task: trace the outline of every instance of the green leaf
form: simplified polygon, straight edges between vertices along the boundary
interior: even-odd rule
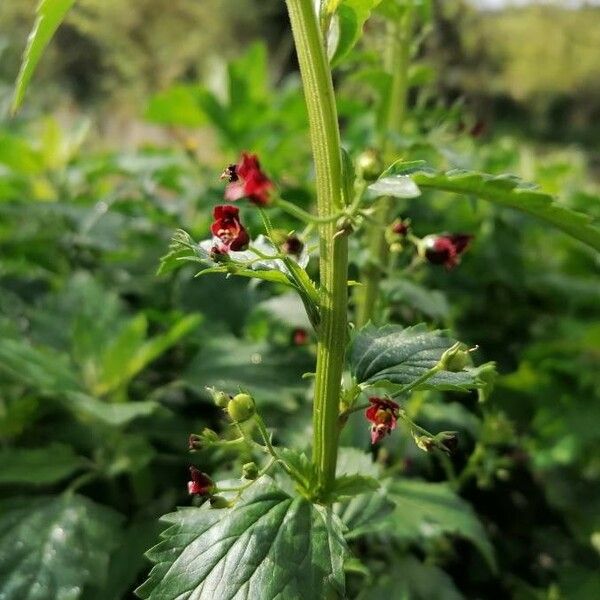
[[[347,551],[341,532],[341,525],[331,510],[316,506],[301,497],[292,498],[273,485],[257,483],[245,498],[232,509],[215,510],[207,507],[182,509],[163,518],[170,526],[162,535],[163,541],[148,552],[148,556],[155,564],[147,581],[135,591],[142,599],[161,600],[168,598],[210,600],[218,598],[254,598],[262,600],[280,600],[284,598],[326,598],[332,589],[344,594],[343,562]]]
[[[314,369],[314,359],[305,348],[273,348],[264,343],[249,343],[233,336],[222,336],[207,341],[184,375],[185,380],[200,389],[210,386],[230,392],[246,389],[250,391],[259,405],[263,403],[273,404],[280,410],[293,410],[297,405],[296,396],[306,392],[307,384],[302,378],[303,373]]]
[[[74,392],[67,392],[64,396],[62,400],[63,405],[77,416],[86,420],[97,421],[113,427],[121,427],[138,418],[145,417],[153,413],[160,408],[159,404],[153,401],[141,401],[121,403],[111,403],[99,400],[95,398],[82,393]]]
[[[295,450],[287,448],[283,448],[278,451],[279,455],[293,472],[292,476],[300,486],[303,493],[310,494],[316,485],[317,479],[317,474],[315,465],[310,460],[305,453]]]
[[[84,597],[84,586],[101,586],[105,582],[110,553],[119,544],[121,518],[119,514],[78,495],[65,495],[58,497],[14,498],[0,502],[0,597],[4,600],[76,600]]]
[[[396,505],[394,511],[380,523],[380,531],[388,535],[408,541],[437,537],[444,534],[458,535],[469,540],[475,545],[492,569],[496,568],[493,548],[484,529],[470,505],[457,495],[446,484],[424,482],[416,480],[394,480],[389,487],[389,497]]]
[[[71,447],[61,444],[55,443],[46,447],[33,449],[9,448],[0,451],[0,463],[3,467],[0,471],[0,484],[25,484],[40,485],[56,483],[71,475],[85,464],[83,458],[76,455]]]
[[[420,196],[421,192],[411,177],[404,175],[390,175],[379,179],[374,183],[368,186],[367,190],[369,197],[373,199],[383,196],[398,198],[414,198]]]
[[[434,599],[453,600],[463,600],[463,596],[456,587],[450,576],[441,569],[431,564],[422,562],[411,554],[395,558],[383,576],[377,577],[374,585],[370,585],[358,596],[357,600],[380,600],[384,598],[410,600],[430,600]]]
[[[115,390],[124,386],[149,364],[199,325],[202,318],[198,315],[189,315],[181,319],[164,334],[156,336],[146,342],[147,324],[146,316],[141,314],[127,322],[117,337],[104,353],[99,380],[93,391],[101,395]]]
[[[44,50],[73,4],[75,0],[41,0],[37,9],[37,18],[28,40],[27,46],[25,50],[20,71],[17,80],[12,105],[13,111],[17,111],[21,104],[27,87]]]
[[[591,217],[560,205],[553,196],[540,191],[512,176],[496,176],[475,172],[456,170],[445,172],[438,172],[422,168],[416,171],[412,165],[410,169],[412,179],[420,188],[438,190],[473,196],[490,201],[498,205],[516,209],[541,219],[577,239],[600,251],[600,228],[593,225]],[[382,174],[382,178],[394,175],[405,175],[409,174],[401,161],[393,165]]]
[[[339,33],[335,50],[331,59],[332,65],[337,65],[351,50],[361,37],[365,22],[369,19],[371,12],[382,0],[341,0],[337,9]]]
[[[388,383],[395,385],[405,385],[413,382],[435,366],[443,353],[456,342],[443,331],[437,330],[429,331],[424,323],[407,328],[396,325],[389,325],[379,328],[369,324],[355,335],[350,348],[350,368],[358,383],[373,385]],[[478,375],[483,366],[478,368],[468,367],[458,372],[441,371],[422,384],[418,389],[430,389],[464,391],[479,387],[484,384],[479,379]]]
[[[202,125],[206,122],[207,118],[201,106],[204,90],[196,85],[176,85],[153,96],[150,100],[144,115],[147,120],[164,125],[173,125],[185,127],[197,127]]]
[[[375,491],[379,488],[379,483],[375,478],[357,474],[345,475],[336,478],[331,493],[332,498],[338,499],[360,495]]]
[[[335,506],[336,513],[346,528],[345,538],[349,540],[380,531],[381,520],[393,510],[395,506],[393,502],[388,498],[388,481],[382,483],[379,489],[371,493],[361,494],[343,502],[337,503]]]
[[[394,303],[402,303],[409,306],[413,309],[435,320],[442,321],[448,318],[450,311],[450,306],[444,293],[438,290],[429,289],[421,285],[409,280],[404,277],[393,277],[382,282],[382,288],[389,302]]]

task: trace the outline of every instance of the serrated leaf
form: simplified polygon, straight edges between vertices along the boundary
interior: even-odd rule
[[[64,495],[59,497],[15,498],[0,502],[0,597],[4,600],[76,600],[83,597],[84,586],[102,586],[105,580],[110,553],[119,543],[121,515],[78,495]]]
[[[513,176],[495,176],[483,173],[458,170],[443,172],[438,172],[422,168],[416,172],[413,165],[410,170],[412,179],[420,188],[438,190],[473,196],[490,201],[498,205],[516,209],[541,219],[577,239],[600,251],[600,228],[594,225],[591,218],[587,214],[580,213],[558,203],[554,197],[538,190],[534,186],[525,183]],[[393,165],[382,174],[382,178],[394,175],[409,175],[401,161]]]
[[[172,525],[162,534],[163,540],[146,554],[155,564],[147,581],[135,591],[143,599],[213,600],[217,598],[256,598],[262,600],[280,600],[284,598],[325,598],[331,589],[343,593],[344,585],[343,562],[347,551],[341,532],[341,525],[331,511],[314,505],[300,497],[292,498],[271,484],[256,484],[244,500],[231,509],[215,510],[207,507],[182,509],[163,518]]]
[[[397,480],[390,483],[389,490],[389,497],[396,505],[394,511],[386,518],[381,521],[380,531],[397,538],[408,540],[416,540],[435,537],[445,534],[457,535],[468,539],[476,546],[491,568],[495,569],[496,564],[493,548],[484,529],[470,505],[451,490],[447,485],[414,480]]]
[[[292,470],[294,479],[299,483],[303,491],[308,493],[311,492],[317,481],[317,474],[315,465],[311,462],[304,452],[286,448],[279,450],[279,455]]]
[[[63,444],[55,443],[45,447],[32,449],[18,448],[7,448],[0,451],[0,484],[23,484],[40,485],[56,483],[71,475],[82,467],[85,463],[83,458],[76,455],[72,448]]]
[[[373,199],[384,196],[399,198],[414,198],[421,195],[419,188],[410,176],[404,175],[391,175],[386,177],[382,177],[372,184],[368,186],[367,191],[369,197]]]
[[[21,105],[25,92],[43,52],[61,23],[76,0],[41,0],[38,6],[36,21],[30,34],[23,58],[20,71],[17,80],[13,100],[13,111],[17,110]]]
[[[369,324],[358,332],[353,339],[350,350],[350,369],[358,383],[373,385],[388,383],[395,385],[405,385],[413,382],[435,366],[443,353],[456,342],[443,331],[437,330],[429,331],[424,323],[406,328],[396,325],[389,325],[379,328]],[[418,389],[431,389],[465,391],[479,387],[484,384],[478,380],[478,372],[484,366],[476,368],[468,367],[458,372],[441,371],[422,384]]]

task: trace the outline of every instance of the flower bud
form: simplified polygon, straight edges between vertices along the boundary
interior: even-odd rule
[[[223,408],[227,408],[229,402],[231,398],[230,395],[222,391],[216,390],[215,388],[207,387],[206,389],[210,394],[214,402],[218,407]]]
[[[357,158],[356,163],[357,170],[360,176],[366,181],[375,181],[380,175],[383,169],[383,165],[379,154],[373,149],[367,149],[360,154]]]
[[[192,466],[190,469],[190,473],[191,479],[188,483],[188,491],[190,495],[206,496],[210,496],[215,489],[215,485],[211,478],[207,474]]]
[[[470,352],[465,345],[459,342],[457,342],[444,352],[441,357],[438,364],[440,365],[443,370],[453,372],[458,372],[462,370],[466,367],[472,364],[469,353]]]
[[[241,393],[235,396],[228,402],[227,409],[229,415],[233,421],[240,422],[248,421],[255,413],[255,403],[253,398],[249,394]]]
[[[257,465],[253,462],[248,462],[250,463],[245,463],[242,467],[242,478],[249,480],[255,480],[258,476],[258,469]]]
[[[216,509],[222,509],[231,507],[232,503],[223,497],[221,496],[212,496],[209,501],[211,508]]]

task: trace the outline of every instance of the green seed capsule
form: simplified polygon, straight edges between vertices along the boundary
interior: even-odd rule
[[[244,422],[254,416],[255,412],[255,403],[253,398],[249,394],[241,393],[233,397],[228,403],[227,408],[228,413],[232,420],[238,422]]]

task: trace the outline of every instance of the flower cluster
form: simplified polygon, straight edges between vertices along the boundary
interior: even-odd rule
[[[399,411],[399,405],[390,399],[377,397],[372,397],[368,399],[371,405],[365,412],[366,419],[371,422],[371,443],[375,444],[388,435],[396,428]]]

